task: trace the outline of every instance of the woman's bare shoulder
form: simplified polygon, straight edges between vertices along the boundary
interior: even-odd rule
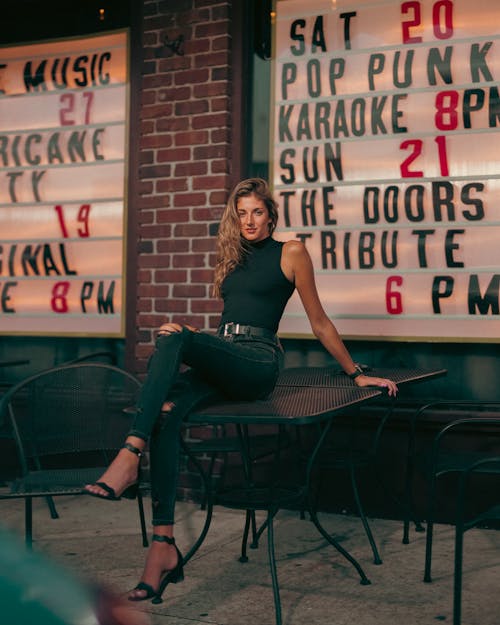
[[[285,258],[294,263],[307,261],[310,257],[306,247],[304,243],[298,240],[290,240],[284,243],[283,251]]]
[[[298,240],[294,239],[285,242],[283,248],[286,253],[296,255],[301,255],[307,252],[306,248],[303,242]]]

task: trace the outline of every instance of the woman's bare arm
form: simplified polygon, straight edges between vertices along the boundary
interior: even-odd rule
[[[356,367],[335,326],[325,312],[318,295],[311,258],[304,244],[298,241],[290,241],[284,244],[282,259],[282,269],[288,279],[294,282],[309,320],[314,334],[328,351],[337,361],[347,374],[356,373]],[[380,386],[388,389],[389,395],[396,395],[398,386],[392,381],[387,379],[369,376],[362,374],[355,378],[356,384],[361,387],[366,386]]]

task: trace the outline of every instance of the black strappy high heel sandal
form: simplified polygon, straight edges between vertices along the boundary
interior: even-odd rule
[[[136,498],[139,485],[140,471],[140,460],[143,455],[143,451],[131,444],[127,442],[122,447],[137,455],[139,459],[139,464],[137,477],[137,481],[129,486],[117,497],[115,490],[106,483],[102,481],[95,482],[94,484],[108,493],[104,495],[92,492],[84,488],[84,492],[89,495],[106,500],[113,501],[119,501],[121,498],[132,499]]]
[[[162,603],[162,594],[169,583],[177,583],[183,581],[184,577],[183,564],[184,566],[183,557],[175,543],[175,538],[161,535],[153,534],[152,540],[158,542],[165,542],[170,545],[174,545],[177,553],[178,559],[176,566],[174,568],[164,572],[162,576],[157,591],[150,585],[144,582],[139,582],[133,590],[142,590],[146,592],[145,596],[135,597],[128,596],[129,601],[142,601],[152,598],[152,603],[157,604]]]

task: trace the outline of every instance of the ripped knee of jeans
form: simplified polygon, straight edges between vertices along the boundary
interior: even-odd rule
[[[168,422],[168,418],[170,414],[175,407],[175,403],[170,401],[165,401],[162,406],[157,420],[154,427],[153,432],[156,433],[165,428]]]

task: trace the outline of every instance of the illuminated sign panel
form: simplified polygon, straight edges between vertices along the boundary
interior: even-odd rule
[[[500,77],[500,4],[495,0],[411,0],[399,3],[393,0],[280,0],[276,1],[273,100],[272,181],[281,211],[277,239],[301,238],[312,254],[320,296],[327,312],[344,335],[353,337],[446,340],[499,340],[500,238],[500,101],[498,81]],[[287,308],[279,331],[284,334],[309,334],[311,328],[296,294]]]
[[[0,49],[0,333],[107,336],[124,336],[124,255],[128,80],[127,33],[120,32],[115,34],[18,46]]]

